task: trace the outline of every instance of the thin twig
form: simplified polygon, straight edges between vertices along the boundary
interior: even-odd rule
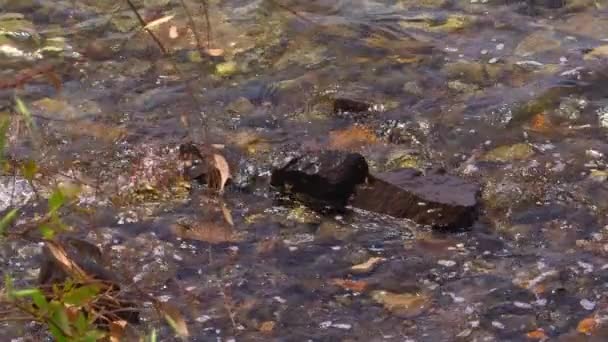
[[[201,4],[203,9],[203,13],[205,18],[206,26],[206,31],[207,49],[211,49],[211,25],[209,15],[209,8],[207,0],[201,0]]]
[[[134,14],[138,20],[144,31],[145,30],[155,42],[158,46],[164,55],[169,55],[168,51],[164,46],[160,40],[151,30],[147,28],[147,23],[139,13],[137,9],[134,5],[131,0],[125,0]]]
[[[204,54],[204,48],[202,43],[200,39],[200,35],[192,16],[187,6],[184,1],[185,0],[180,0],[180,3],[187,17],[189,24],[190,25],[196,40],[200,55],[203,56]]]
[[[233,310],[231,309],[231,305],[228,298],[223,290],[220,290],[221,295],[223,296],[224,302],[224,306],[226,310],[231,321],[231,323],[235,332],[237,331],[237,325],[234,317],[235,315]]]
[[[185,81],[186,77],[181,71],[172,57],[169,51],[164,46],[157,36],[149,29],[146,27],[147,23],[141,16],[131,0],[125,0],[128,4],[130,8],[137,18],[141,26],[150,36],[155,42],[163,54],[169,61],[181,80],[186,82],[186,89],[190,97],[198,109],[202,108],[202,106],[195,94],[195,92],[189,82]],[[190,126],[188,118],[186,116],[182,115],[180,122],[184,125],[190,137],[192,141],[192,133],[189,126]],[[203,129],[203,141],[206,137],[207,127],[204,116],[201,118]]]
[[[315,24],[314,23],[312,20],[311,20],[302,15],[296,11],[282,4],[276,0],[268,0],[269,2],[278,7],[307,22]]]

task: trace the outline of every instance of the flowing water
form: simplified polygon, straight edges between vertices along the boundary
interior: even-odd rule
[[[151,29],[171,56],[164,55],[134,17],[127,4],[119,1],[0,0],[0,114],[12,118],[7,154],[16,161],[36,160],[40,169],[34,184],[42,197],[55,183],[70,181],[84,185],[79,204],[64,218],[75,234],[101,247],[117,275],[182,310],[194,341],[520,341],[533,340],[602,341],[608,338],[608,169],[608,3],[604,0],[306,0],[209,0],[208,25],[201,1],[186,1],[198,34],[178,1],[156,0],[134,2],[145,21],[166,18]],[[483,213],[473,228],[440,233],[415,224],[353,209],[339,215],[317,213],[298,203],[281,200],[268,186],[269,172],[277,158],[306,148],[351,150],[364,154],[373,173],[400,167],[438,167],[483,184]],[[180,142],[221,144],[232,169],[232,181],[222,196],[211,195],[204,187],[179,180],[176,157]],[[2,246],[0,273],[10,273],[21,287],[36,284],[40,245],[11,240]],[[22,220],[41,210],[33,190],[24,179],[11,173],[2,177],[2,206],[24,205]],[[37,325],[0,322],[0,332],[16,340],[39,340],[44,334]],[[160,324],[149,304],[142,311],[141,332],[159,328],[162,341],[173,339],[170,327]],[[16,94],[31,111],[36,132],[27,131],[25,120],[12,112]],[[180,227],[199,227],[196,236],[180,233]],[[345,103],[367,110],[341,110]],[[373,266],[351,268],[371,260]],[[207,53],[200,54],[196,37]],[[230,215],[235,226],[225,223]]]

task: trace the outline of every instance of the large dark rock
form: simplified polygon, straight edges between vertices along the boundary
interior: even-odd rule
[[[368,166],[363,156],[357,153],[349,153],[337,151],[323,151],[308,154],[288,159],[285,164],[273,170],[271,178],[271,184],[285,192],[296,195],[301,200],[318,203],[335,207],[344,207],[354,191],[357,184],[363,183],[368,175]]]
[[[385,214],[400,218],[408,218],[418,223],[432,226],[436,228],[466,228],[472,225],[477,216],[478,200],[480,193],[480,187],[459,177],[447,174],[442,170],[429,171],[425,174],[415,169],[402,169],[369,177],[368,182],[357,187],[357,190],[352,202],[353,207]]]

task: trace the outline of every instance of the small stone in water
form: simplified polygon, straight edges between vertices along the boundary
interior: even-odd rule
[[[329,328],[332,324],[332,322],[330,321],[324,321],[319,324],[319,328],[324,329],[325,329]]]
[[[460,297],[455,294],[450,292],[451,293],[447,293],[452,299],[454,302],[455,303],[462,303],[466,300],[462,297]]]
[[[596,150],[590,149],[585,151],[586,156],[587,156],[594,159],[599,159],[603,157],[604,156],[603,153],[600,152]]]
[[[208,321],[212,318],[211,317],[207,315],[204,315],[197,317],[195,320],[200,323],[203,323]]]
[[[156,298],[161,302],[168,302],[172,297],[173,296],[167,295],[163,295]]]
[[[580,304],[584,309],[588,310],[592,310],[595,308],[596,304],[595,302],[590,301],[586,299],[582,299],[580,302]]]
[[[452,267],[456,265],[456,262],[452,260],[439,260],[437,263],[442,266],[447,267]]]
[[[492,321],[491,325],[496,328],[499,329],[503,329],[505,328],[504,324],[503,324],[500,322],[496,321]]]
[[[608,128],[608,106],[606,106],[596,110],[596,112],[598,116],[600,126],[604,128]]]
[[[584,269],[584,273],[589,273],[593,272],[594,266],[591,264],[580,261],[577,262],[579,266],[580,267]]]
[[[532,305],[528,303],[520,302],[516,301],[512,304],[514,304],[514,306],[519,308],[526,309],[531,309],[532,307]]]
[[[352,326],[351,324],[339,323],[333,323],[335,324],[331,324],[331,327],[338,328],[336,329],[350,330]]]
[[[277,296],[273,297],[274,300],[282,304],[286,303],[287,301],[281,297]]]

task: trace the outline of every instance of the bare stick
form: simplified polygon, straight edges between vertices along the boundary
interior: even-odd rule
[[[314,23],[313,21],[305,17],[296,11],[282,4],[276,0],[268,0],[268,1],[281,9],[282,9],[303,20],[310,23]]]
[[[160,40],[151,30],[146,27],[147,23],[141,16],[131,0],[125,0],[134,14],[138,20],[143,29],[146,31],[155,42],[158,46],[164,55],[168,56],[169,54],[168,50],[166,49]]]
[[[211,49],[211,25],[209,17],[209,8],[207,0],[201,0],[201,2],[206,23],[206,33],[207,45],[207,49]]]
[[[156,43],[163,54],[168,59],[171,64],[173,68],[180,78],[186,82],[186,89],[190,97],[198,109],[203,107],[199,102],[192,87],[189,82],[185,81],[186,79],[169,52],[164,46],[157,36],[149,29],[146,27],[147,23],[141,16],[131,0],[125,0],[134,14],[137,18],[141,26],[150,36]],[[180,122],[183,124],[186,129],[192,141],[192,133],[190,129],[190,124],[188,118],[182,113]],[[203,132],[203,139],[205,139],[207,128],[206,122],[204,117],[202,117],[201,122],[204,129]]]
[[[204,50],[203,45],[200,39],[200,35],[192,16],[187,6],[184,1],[185,0],[180,0],[180,3],[188,19],[189,25],[190,25],[195,37],[196,43],[197,41],[197,46],[202,57],[203,53],[204,55]]]

